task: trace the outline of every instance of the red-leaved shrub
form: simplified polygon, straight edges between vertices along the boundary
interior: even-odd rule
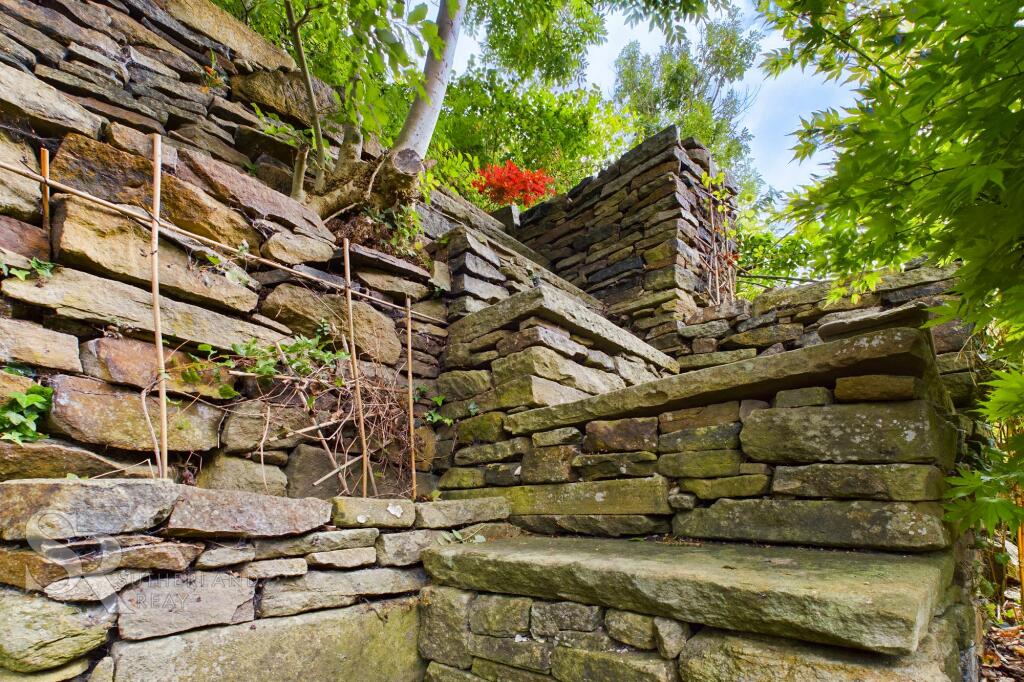
[[[473,180],[472,185],[477,191],[485,195],[494,203],[502,206],[515,203],[523,207],[529,207],[545,197],[555,194],[554,179],[542,170],[531,171],[519,168],[512,160],[507,160],[504,165],[489,165],[479,170],[477,178]]]

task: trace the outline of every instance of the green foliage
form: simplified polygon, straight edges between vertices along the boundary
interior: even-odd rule
[[[971,467],[959,466],[957,475],[947,478],[949,489],[946,496],[948,500],[946,519],[955,524],[959,531],[982,527],[991,535],[995,535],[998,529],[1005,526],[1014,530],[1024,519],[1024,508],[1020,507],[1013,498],[1005,494],[1009,490],[1020,489],[1024,484],[1024,462],[1019,454],[1008,457],[1006,453],[994,448],[986,448],[981,461],[973,462]],[[1019,443],[1016,451],[1020,452]]]
[[[876,0],[851,4],[834,0],[762,0],[761,9],[790,43],[771,54],[764,65],[773,74],[794,66],[810,68],[829,77],[856,85],[859,100],[847,109],[818,111],[803,121],[795,151],[800,159],[825,149],[836,154],[829,174],[790,197],[789,216],[814,244],[814,271],[853,277],[846,290],[861,291],[872,285],[863,273],[927,255],[940,263],[962,258],[957,289],[961,299],[946,315],[961,317],[989,340],[989,349],[1007,365],[992,387],[986,414],[995,419],[1019,419],[1024,412],[1024,381],[1019,372],[1024,350],[1024,197],[1024,148],[1021,143],[1024,46],[1019,5],[1001,0],[950,2],[943,0]],[[1005,509],[1006,485],[1020,486],[1014,473],[1021,465],[1021,442],[1010,439],[1003,454],[990,453],[987,472],[953,481],[961,493],[951,508],[964,520],[988,525],[998,518],[1014,528],[1021,518]],[[977,504],[976,511],[963,511],[963,504]]]
[[[53,390],[51,388],[33,384],[24,392],[10,392],[10,399],[0,410],[0,439],[14,442],[19,444],[39,440],[47,436],[38,431],[38,420],[43,417],[50,410]]]
[[[20,280],[24,281],[33,275],[38,278],[44,279],[49,278],[52,274],[55,264],[51,262],[41,260],[33,256],[29,261],[29,270],[8,265],[0,259],[0,273],[4,276],[13,276]]]
[[[695,137],[707,145],[719,165],[730,170],[743,183],[760,184],[749,160],[751,133],[739,123],[752,101],[752,95],[736,86],[754,62],[763,34],[756,30],[744,30],[738,8],[728,8],[720,18],[710,19],[700,24],[697,41],[687,37],[674,44],[666,45],[654,56],[644,54],[639,43],[634,41],[627,45],[616,60],[616,81],[614,99],[619,106],[628,111],[638,140],[651,136],[671,124],[679,125],[683,135]]]

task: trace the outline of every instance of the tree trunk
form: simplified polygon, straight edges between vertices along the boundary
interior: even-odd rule
[[[304,185],[309,147],[305,145],[301,145],[296,151],[293,167],[292,183],[290,197],[299,202],[305,202],[306,196]]]
[[[424,72],[424,87],[426,98],[418,93],[392,151],[394,153],[408,149],[416,153],[420,159],[424,158],[434,132],[445,97],[466,4],[466,0],[440,0],[437,18],[438,36],[444,43],[440,58],[436,58],[433,51],[428,51]],[[456,4],[454,15],[449,13],[449,4]]]
[[[320,117],[316,101],[312,78],[308,68],[300,32],[301,23],[296,21],[294,9],[292,0],[285,0],[286,15],[292,40],[295,47],[296,61],[303,76],[314,137],[317,161],[317,169],[315,177],[315,186],[318,191],[322,191],[325,179],[326,164],[326,154],[320,122]]]

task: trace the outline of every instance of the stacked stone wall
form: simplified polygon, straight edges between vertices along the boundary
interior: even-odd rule
[[[724,203],[711,195],[701,179],[718,172],[706,148],[691,138],[681,141],[674,126],[640,144],[595,177],[589,178],[568,193],[526,211],[514,236],[549,259],[554,272],[603,302],[611,318],[663,351],[676,356],[684,346],[671,333],[673,324],[731,295],[732,271],[719,256],[735,251],[735,244],[728,238],[725,226],[733,217],[735,206],[732,188],[724,184]]]
[[[423,664],[417,653],[418,614],[416,594],[428,583],[419,559],[424,549],[452,543],[479,542],[519,535],[519,529],[504,522],[509,510],[502,500],[421,503],[353,498],[291,500],[252,493],[211,491],[161,480],[11,480],[0,484],[0,616],[5,636],[0,641],[0,665],[10,679],[77,679],[150,682],[157,680],[276,680],[307,676],[311,679],[422,680]]]
[[[303,91],[291,58],[206,1],[84,3],[74,0],[46,3],[12,0],[0,3],[0,159],[38,174],[40,151],[49,150],[51,179],[121,206],[149,208],[151,200],[151,132],[163,136],[162,218],[188,234],[165,230],[159,246],[163,331],[171,350],[169,449],[177,475],[206,487],[327,498],[341,493],[336,477],[313,485],[334,467],[316,434],[294,435],[295,431],[336,418],[334,407],[306,405],[297,392],[220,372],[196,384],[185,377],[209,351],[232,354],[253,341],[264,347],[298,336],[321,336],[347,349],[347,312],[338,239],[315,213],[274,188],[286,186],[293,150],[266,132],[257,110],[301,124]],[[80,197],[53,191],[48,222],[43,223],[41,186],[30,179],[0,169],[0,252],[5,268],[0,291],[0,361],[10,371],[0,374],[3,399],[36,383],[52,387],[54,407],[38,429],[52,437],[22,446],[0,441],[0,479],[123,473],[148,478],[153,441],[150,426],[158,411],[155,398],[145,398],[156,377],[150,292],[149,226]],[[446,334],[447,310],[443,277],[370,248],[352,246],[355,334],[363,375],[400,391],[406,384],[405,318],[400,308],[408,296],[413,304],[412,372],[422,389],[418,414],[427,412]],[[403,494],[409,482],[380,480],[380,493]],[[32,260],[57,263],[51,273],[35,274]],[[255,264],[240,254],[259,256],[293,271]],[[427,451],[434,432],[421,424],[421,451]],[[196,241],[189,234],[223,244],[223,249]],[[343,433],[346,443],[357,440],[351,424]],[[428,492],[433,479],[425,473],[420,488]],[[355,485],[355,467],[346,485]]]

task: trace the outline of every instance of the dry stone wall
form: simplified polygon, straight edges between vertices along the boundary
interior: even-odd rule
[[[721,188],[723,201],[712,195],[701,179],[707,174],[715,176],[719,173],[706,148],[691,138],[680,141],[678,129],[673,126],[643,142],[596,176],[587,179],[568,193],[524,212],[515,236],[533,249],[543,252],[551,262],[553,271],[601,301],[612,319],[658,348],[674,356],[684,352],[684,344],[672,334],[675,323],[729,296],[733,275],[725,255],[736,251],[724,228],[735,212],[734,189],[726,182]]]
[[[350,498],[293,500],[244,492],[211,491],[161,480],[110,479],[87,480],[23,480],[0,482],[0,617],[5,635],[0,642],[0,665],[10,679],[77,679],[151,682],[155,680],[279,680],[307,674],[311,679],[422,680],[423,664],[417,653],[418,621],[416,594],[428,583],[419,561],[424,549],[462,542],[480,543],[521,533],[507,522],[508,506],[499,498],[466,503]]]
[[[335,466],[316,435],[286,435],[329,419],[338,406],[307,406],[297,392],[202,367],[201,381],[194,381],[195,358],[213,351],[231,354],[250,343],[267,346],[300,336],[319,336],[347,349],[347,313],[338,240],[314,212],[273,188],[288,175],[292,149],[265,132],[256,108],[300,123],[297,71],[290,57],[205,0],[109,2],[4,0],[0,12],[0,160],[38,173],[40,150],[49,150],[51,179],[120,206],[149,208],[151,201],[151,132],[163,135],[161,217],[186,233],[164,230],[159,246],[163,333],[169,342],[170,450],[179,475],[204,487],[330,498],[341,492],[336,478],[313,485]],[[43,224],[41,187],[31,180],[0,169],[0,253],[6,268],[0,290],[0,361],[19,374],[2,374],[3,398],[39,382],[54,389],[53,408],[39,429],[52,437],[22,446],[0,441],[0,479],[125,472],[148,477],[156,399],[142,397],[156,377],[150,292],[149,225],[72,194],[52,193],[49,220]],[[355,336],[365,381],[392,388],[398,401],[406,383],[405,314],[387,305],[413,302],[412,372],[424,390],[417,412],[426,413],[446,334],[447,308],[432,272],[357,244],[352,248]],[[379,492],[401,495],[410,483],[382,479]],[[58,264],[48,276],[35,276],[31,259]],[[290,273],[240,257],[249,253],[293,269]],[[420,428],[421,450],[427,452],[434,432]],[[434,479],[424,472],[421,489],[428,492]],[[11,267],[30,273],[24,280],[8,273]],[[357,439],[351,424],[343,434],[348,443]]]

